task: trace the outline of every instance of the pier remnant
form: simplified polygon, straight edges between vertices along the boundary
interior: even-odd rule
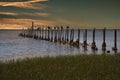
[[[48,28],[48,31],[47,34],[48,32],[47,36],[48,36],[47,40],[50,41],[50,29],[52,29],[48,26],[47,30]]]
[[[57,27],[54,27],[54,42],[57,42]]]
[[[64,27],[60,26],[60,30],[59,37],[59,41],[61,44],[62,40],[63,30],[63,28]]]
[[[106,44],[105,40],[106,36],[106,28],[104,28],[103,31],[103,37],[102,50],[105,51],[106,51]]]
[[[112,50],[117,51],[117,30],[115,28],[114,33],[114,48],[113,46]]]
[[[50,41],[53,42],[53,29],[51,28],[50,32],[51,30],[51,36]]]
[[[73,45],[74,39],[74,29],[71,29],[70,38],[70,45]]]
[[[41,39],[41,26],[39,29],[39,39]]]
[[[49,41],[57,43],[65,44],[75,47],[79,48],[81,44],[81,47],[82,45],[85,51],[87,50],[87,46],[91,46],[91,49],[94,51],[98,50],[96,46],[95,38],[96,36],[96,30],[94,27],[92,34],[93,32],[92,36],[93,40],[91,45],[88,45],[87,42],[87,34],[88,30],[86,29],[84,30],[83,37],[83,43],[80,43],[80,36],[81,38],[80,34],[81,30],[79,29],[76,31],[75,29],[70,29],[69,26],[65,26],[67,27],[65,28],[62,26],[54,26],[54,28],[50,27],[52,26],[45,27],[39,26],[41,27],[36,27],[34,26],[34,22],[32,22],[32,26],[26,29],[27,28],[23,28],[20,34],[19,35],[19,36],[31,38],[43,40]],[[106,29],[105,27],[102,31],[103,37],[102,50],[104,53],[108,52],[106,53],[110,53],[110,50],[106,50]],[[114,32],[114,47],[112,47],[112,50],[116,52],[114,53],[117,53],[117,29],[115,29]],[[74,36],[74,32],[75,33],[77,32],[77,40],[76,37],[74,37],[76,34]]]
[[[93,30],[93,41],[91,46],[92,50],[97,50],[95,39],[95,27]]]
[[[84,36],[83,40],[84,38],[83,47],[87,47],[87,29],[85,29],[84,35],[83,38]]]
[[[66,35],[67,39],[66,42],[69,42],[69,26],[67,26],[66,29]]]
[[[79,48],[80,40],[80,29],[78,29],[78,37],[75,43],[75,46]]]

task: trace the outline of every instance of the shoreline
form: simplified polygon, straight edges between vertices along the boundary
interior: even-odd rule
[[[120,56],[118,55],[82,55],[78,55],[74,56],[67,56],[49,57],[42,57],[44,58],[39,57],[31,58],[27,58],[22,60],[18,60],[16,61],[12,60],[6,63],[1,63],[0,61],[0,73],[1,71],[0,79],[5,80],[118,80],[120,79],[119,74],[120,76]]]

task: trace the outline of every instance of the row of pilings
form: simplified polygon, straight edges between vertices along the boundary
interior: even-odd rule
[[[74,40],[75,36],[75,29],[70,29],[68,25],[66,28],[65,28],[61,26],[58,27],[58,26],[54,27],[49,27],[45,28],[41,27],[37,28],[32,28],[34,27],[27,29],[23,29],[21,33],[20,32],[20,36],[31,38],[43,40],[49,41],[51,42],[65,44],[70,44],[68,45],[73,46],[79,48],[81,45],[83,48],[87,48],[88,44],[87,41],[88,31],[86,28],[83,35],[83,42],[80,41],[80,36],[81,38],[80,33],[81,35],[81,29],[77,29],[77,38],[78,39]],[[96,47],[95,37],[96,33],[96,29],[95,28],[91,31],[93,31],[92,37],[93,41],[92,40],[91,46],[90,44],[92,50],[98,50],[97,45]],[[105,51],[106,51],[106,29],[105,27],[102,31],[103,37],[103,42],[101,46],[102,46],[102,50]],[[112,50],[116,52],[117,52],[117,31],[115,28],[114,33],[114,47],[112,47]],[[107,51],[107,52],[111,52],[109,51]]]

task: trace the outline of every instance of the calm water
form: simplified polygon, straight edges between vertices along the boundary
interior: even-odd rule
[[[64,55],[68,55],[85,54],[93,54],[93,51],[92,51],[90,46],[88,46],[87,51],[83,48],[81,46],[79,49],[68,45],[67,44],[65,45],[57,43],[50,42],[41,40],[35,40],[35,39],[19,37],[18,35],[21,31],[4,30],[0,30],[0,60],[7,60],[21,58],[29,57],[40,56],[49,56]],[[114,42],[113,30],[107,30],[106,37],[107,46],[107,50],[110,50],[110,53],[113,54],[114,54],[114,51],[113,53],[112,48],[114,45],[113,40]],[[102,32],[101,30],[97,30],[96,33],[96,44],[98,48],[98,51],[94,53],[97,54],[102,54],[103,52],[101,51],[102,39]],[[89,30],[88,33],[88,43],[91,44],[92,40],[92,30]],[[118,52],[120,52],[120,30],[118,30],[118,43],[117,41]],[[85,30],[81,31],[81,35],[79,36],[81,36],[80,41],[83,42],[83,35],[84,31]],[[75,39],[77,38],[77,34],[76,36]],[[77,31],[75,32],[77,33]]]

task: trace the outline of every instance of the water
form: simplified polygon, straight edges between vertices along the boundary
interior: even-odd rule
[[[57,43],[50,42],[42,40],[35,40],[35,39],[19,37],[18,34],[22,31],[8,30],[0,30],[0,60],[4,61],[5,60],[15,59],[28,57],[41,56],[41,57],[46,56],[51,56],[64,55],[68,55],[85,54],[93,54],[93,51],[92,51],[90,46],[87,47],[87,52],[84,48],[80,47],[79,49],[75,47],[70,46],[66,44],[66,45],[61,44]],[[112,52],[112,48],[114,45],[114,37],[113,30],[107,30],[106,35],[107,50],[110,50],[111,53],[109,54],[114,54],[113,50]],[[97,30],[96,33],[96,44],[98,48],[98,51],[94,53],[97,54],[101,54],[103,53],[101,49],[102,41],[103,37],[102,39],[102,30]],[[91,44],[92,42],[92,30],[88,30],[88,44]],[[120,51],[120,30],[118,30],[118,40],[117,38],[118,42],[117,44],[118,50],[119,53]],[[80,38],[80,42],[83,42],[83,36],[84,30],[82,30],[80,36],[81,36]],[[75,39],[77,39],[77,30],[75,34]]]

